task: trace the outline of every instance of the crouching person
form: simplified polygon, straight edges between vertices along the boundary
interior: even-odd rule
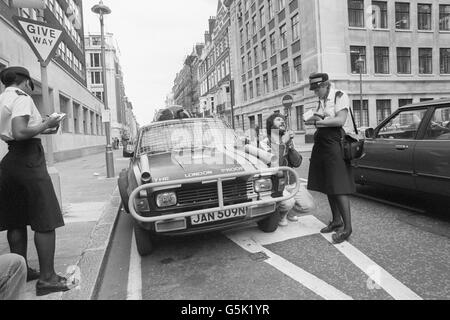
[[[300,168],[303,158],[295,148],[294,141],[294,133],[290,131],[288,133],[286,126],[286,120],[284,116],[278,113],[275,113],[266,120],[267,138],[261,143],[260,147],[266,151],[271,153],[277,156],[277,163],[272,163],[272,167],[277,166],[281,167],[285,166],[293,168]],[[279,210],[281,217],[279,224],[281,226],[287,226],[289,221],[298,222],[298,215],[311,212],[315,207],[313,198],[303,184],[300,189],[294,198],[284,201],[279,204]],[[289,173],[285,194],[286,195],[295,188],[294,178]]]

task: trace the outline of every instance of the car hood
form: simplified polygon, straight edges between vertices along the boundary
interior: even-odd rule
[[[191,178],[212,176],[220,174],[250,172],[261,169],[267,168],[266,164],[255,157],[236,149],[224,147],[220,149],[214,148],[207,148],[193,152],[174,152],[152,155],[142,155],[139,162],[140,172],[149,171],[152,177],[152,182],[160,182]]]

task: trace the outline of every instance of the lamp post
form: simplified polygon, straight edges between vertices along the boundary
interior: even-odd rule
[[[359,57],[356,61],[356,65],[358,66],[358,69],[360,77],[360,120],[359,118],[361,126],[363,122],[363,97],[362,82],[362,78],[363,68],[365,63],[364,59],[362,59],[361,55],[358,51]]]
[[[105,124],[106,138],[106,155],[107,177],[111,178],[115,177],[113,153],[112,149],[110,128],[111,124],[111,117],[109,112],[108,99],[108,92],[106,74],[106,60],[105,47],[104,24],[104,15],[110,14],[112,12],[110,8],[103,4],[102,0],[98,4],[92,7],[92,12],[99,15],[101,28],[101,47],[102,65],[104,96],[104,103],[105,109],[108,114],[108,118]]]

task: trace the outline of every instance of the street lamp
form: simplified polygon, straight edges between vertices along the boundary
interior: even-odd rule
[[[112,12],[110,8],[103,4],[102,0],[98,4],[92,7],[92,12],[99,15],[101,28],[101,45],[102,67],[103,78],[104,98],[104,103],[105,109],[108,113],[107,117],[108,117],[106,124],[105,122],[106,140],[106,155],[107,177],[111,178],[115,177],[113,153],[111,143],[110,123],[111,119],[109,111],[108,100],[107,82],[106,75],[106,60],[105,47],[104,24],[104,15],[110,14]]]

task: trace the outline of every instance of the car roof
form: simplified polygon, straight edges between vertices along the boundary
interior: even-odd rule
[[[399,110],[407,109],[411,108],[424,107],[435,107],[441,105],[450,104],[450,99],[446,98],[447,99],[441,99],[431,100],[413,104],[410,104],[399,108]]]

